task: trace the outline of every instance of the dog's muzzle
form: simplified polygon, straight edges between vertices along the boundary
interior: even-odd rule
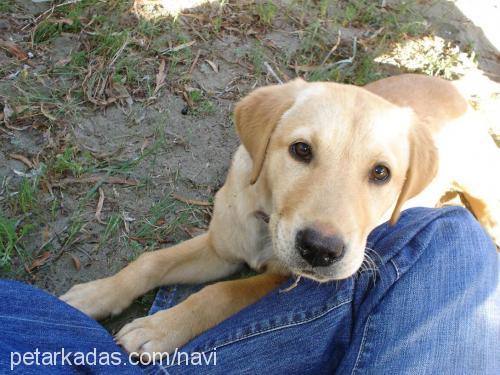
[[[303,259],[314,268],[331,266],[332,264],[341,260],[345,252],[345,242],[338,236],[334,235],[326,236],[317,230],[309,227],[298,232],[296,236],[296,248]]]

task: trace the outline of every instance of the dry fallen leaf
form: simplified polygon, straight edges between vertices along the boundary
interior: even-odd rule
[[[0,47],[5,49],[10,53],[16,57],[18,59],[22,61],[28,59],[28,54],[27,54],[18,46],[13,42],[9,41],[0,40]]]
[[[63,58],[57,61],[57,62],[53,65],[57,67],[61,66],[64,66],[71,62],[71,57],[66,57],[68,58]]]
[[[172,194],[173,198],[180,201],[190,205],[205,206],[212,206],[213,204],[207,201],[198,200],[194,199],[189,199],[181,196],[175,193]]]
[[[118,82],[112,82],[110,88],[106,92],[110,98],[112,98],[116,100],[119,99],[125,99],[126,103],[132,106],[133,102],[133,101],[126,87],[122,84]]]
[[[81,263],[79,258],[73,254],[70,254],[71,258],[72,258],[73,264],[76,270],[76,271],[80,271],[81,267]]]
[[[74,21],[72,19],[66,18],[62,18],[58,19],[49,19],[48,22],[56,24],[65,24],[70,26],[73,25]]]
[[[45,226],[42,232],[42,238],[44,243],[48,241],[50,237],[50,230],[48,226]]]
[[[40,107],[42,114],[48,119],[52,121],[56,121],[57,119],[45,108],[43,102]]]
[[[161,218],[157,220],[155,224],[155,225],[160,226],[164,225],[166,224],[166,220],[163,218]]]
[[[188,225],[186,225],[181,227],[191,238],[195,237],[204,233],[205,231],[204,229],[194,226]]]
[[[28,273],[31,273],[33,270],[42,266],[47,262],[51,255],[49,251],[45,251],[30,264],[29,266],[25,264],[25,268]]]
[[[101,214],[103,206],[105,196],[102,188],[99,188],[99,198],[96,210],[95,217],[97,221],[101,224],[107,224],[101,220]]]
[[[189,70],[189,74],[192,74],[196,66],[198,61],[201,54],[201,50],[199,48],[198,50],[194,60],[193,61]]]
[[[160,54],[165,54],[170,53],[177,52],[181,50],[189,47],[195,44],[197,42],[195,41],[190,41],[176,46],[174,47],[168,48],[162,51],[160,51]]]
[[[141,146],[140,151],[141,155],[144,154],[144,151],[149,144],[151,142],[147,139],[145,139]]]
[[[165,70],[165,59],[161,59],[161,60],[158,73],[156,76],[156,86],[154,92],[155,96],[158,92],[165,84],[166,75]]]
[[[305,72],[309,72],[317,70],[317,69],[321,67],[318,65],[291,65],[289,66],[297,71]]]
[[[22,155],[18,154],[9,154],[10,159],[11,158],[22,162],[30,168],[34,168],[34,166],[32,162],[26,157]]]
[[[6,123],[8,123],[10,118],[14,114],[14,110],[12,108],[8,103],[4,103],[3,113],[4,117],[5,118],[3,118]]]
[[[219,71],[217,64],[210,60],[206,59],[205,58],[205,63],[206,61],[209,66],[210,64],[210,66],[214,71],[214,72],[218,73]]]

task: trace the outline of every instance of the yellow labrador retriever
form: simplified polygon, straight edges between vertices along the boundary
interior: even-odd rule
[[[146,253],[114,276],[72,287],[61,299],[97,319],[120,313],[137,297],[157,286],[178,283],[203,283],[230,275],[244,264],[264,273],[255,277],[212,284],[171,309],[129,322],[117,335],[118,342],[130,352],[145,353],[170,352],[260,298],[278,285],[290,273],[321,281],[345,279],[357,272],[363,262],[367,237],[371,230],[385,220],[397,221],[401,209],[412,206],[434,206],[449,188],[459,191],[465,196],[474,214],[495,239],[499,240],[499,200],[498,150],[454,84],[440,79],[416,75],[402,75],[371,83],[363,88],[333,83],[308,83],[298,78],[286,84],[259,88],[239,102],[235,110],[235,123],[242,144],[236,152],[225,184],[216,195],[213,217],[207,233],[169,248]]]

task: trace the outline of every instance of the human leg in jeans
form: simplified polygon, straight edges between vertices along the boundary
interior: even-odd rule
[[[466,210],[459,208],[429,209],[417,208],[405,211],[396,226],[385,224],[373,230],[369,238],[370,256],[377,262],[377,272],[368,270],[351,279],[319,285],[312,281],[301,280],[297,287],[287,292],[274,291],[256,303],[187,344],[182,351],[217,351],[217,365],[203,370],[209,373],[278,373],[399,374],[494,374],[500,371],[500,296],[498,275],[499,257],[493,243],[477,222]],[[165,370],[172,374],[198,372],[200,367],[169,363],[172,366],[152,366],[147,370],[153,372]],[[161,291],[156,302],[164,301]]]
[[[302,279],[294,289],[284,291],[291,281],[217,326],[196,338],[178,351],[199,354],[190,358],[185,356],[169,357],[168,364],[150,366],[143,370],[149,373],[254,373],[258,371],[269,373],[391,373],[444,374],[497,373],[500,366],[499,325],[498,255],[492,242],[468,212],[458,208],[438,209],[413,209],[405,211],[396,226],[383,225],[375,229],[369,237],[370,254],[377,266],[375,271],[369,269],[350,279],[322,284]],[[104,329],[81,313],[39,291],[17,283],[4,282],[0,289],[0,373],[10,365],[10,352],[28,351],[38,347],[41,352],[63,347],[84,352],[96,347],[101,351],[113,352],[118,349]],[[175,298],[160,291],[151,311],[170,307]],[[137,366],[111,367],[85,366],[88,372],[135,371]],[[19,366],[17,370],[44,371],[47,367]],[[200,360],[199,353],[206,353],[209,364]],[[216,362],[208,355],[216,353]]]
[[[141,374],[140,368],[128,362],[128,354],[115,344],[112,336],[97,322],[51,295],[41,290],[19,282],[7,280],[0,280],[0,374],[14,373],[25,374],[37,374],[41,373],[60,374],[79,372],[98,374]]]

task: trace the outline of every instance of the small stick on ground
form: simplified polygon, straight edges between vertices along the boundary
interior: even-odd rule
[[[18,154],[9,154],[10,158],[20,161],[26,165],[31,169],[35,167],[34,166],[32,162],[29,159],[22,155]]]
[[[283,84],[283,82],[279,77],[274,71],[268,62],[264,62],[264,64],[269,73],[272,75],[279,84]]]
[[[189,70],[189,74],[191,75],[194,69],[197,64],[198,61],[201,54],[201,50],[199,49],[194,60],[193,61],[193,62]]]
[[[337,40],[334,46],[333,46],[325,57],[321,65],[325,65],[326,63],[333,53],[338,47],[340,43],[341,39],[341,31],[339,28],[338,33]]]
[[[175,193],[172,194],[173,198],[177,200],[190,205],[205,206],[212,206],[213,204],[207,201],[203,201],[199,200],[185,198]]]
[[[105,197],[104,194],[104,192],[100,186],[98,190],[99,192],[99,198],[96,210],[95,215],[96,220],[101,224],[105,225],[106,223],[102,221],[101,216],[103,206]]]

